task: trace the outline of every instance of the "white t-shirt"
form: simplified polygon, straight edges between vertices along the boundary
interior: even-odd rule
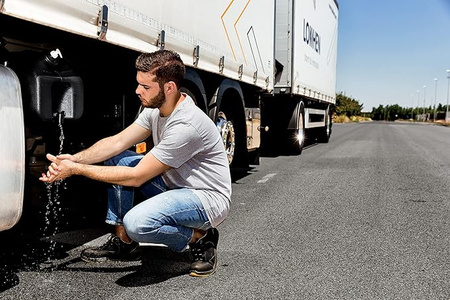
[[[162,174],[164,180],[169,189],[184,188],[191,189],[199,198],[213,227],[219,225],[227,216],[230,208],[231,196],[231,180],[228,162],[218,129],[209,117],[195,105],[194,101],[185,93],[186,99],[180,103],[168,117],[161,117],[158,109],[145,108],[140,114],[135,123],[147,129],[152,131],[153,142],[155,146],[150,151],[157,159],[172,168]]]

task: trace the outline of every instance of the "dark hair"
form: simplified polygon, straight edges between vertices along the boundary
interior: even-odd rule
[[[136,60],[135,66],[138,71],[145,72],[149,72],[157,77],[154,81],[158,82],[161,88],[166,82],[173,81],[176,85],[178,89],[179,89],[185,74],[185,66],[178,53],[168,50],[160,50],[150,53],[144,53],[139,56]]]

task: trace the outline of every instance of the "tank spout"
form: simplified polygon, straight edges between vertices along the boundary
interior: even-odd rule
[[[58,120],[58,124],[61,124],[62,126],[65,116],[65,112],[63,111],[59,112],[58,113],[57,111],[56,116]]]

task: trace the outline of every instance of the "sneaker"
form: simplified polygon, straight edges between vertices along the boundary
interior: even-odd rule
[[[105,244],[99,247],[87,248],[81,252],[81,259],[87,262],[103,262],[109,260],[114,260],[133,261],[141,259],[141,250],[139,246],[139,243],[134,241],[129,244],[122,241],[117,235],[111,234],[111,235]]]
[[[190,275],[196,277],[205,277],[210,275],[214,273],[216,269],[217,263],[217,247],[219,236],[218,230],[214,228],[210,228],[203,237],[194,243],[190,245],[191,251],[193,258],[193,262],[190,268]]]

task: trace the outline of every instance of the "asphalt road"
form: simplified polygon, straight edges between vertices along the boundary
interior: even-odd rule
[[[103,228],[64,233],[54,237],[59,254],[50,261],[33,263],[23,257],[19,267],[12,268],[0,295],[1,299],[251,299],[450,299],[450,220],[450,128],[428,125],[389,123],[362,123],[358,124],[335,124],[329,144],[310,144],[300,156],[263,157],[262,164],[233,183],[233,200],[231,216],[219,227],[221,238],[219,244],[219,268],[214,275],[204,279],[189,277],[186,273],[189,263],[187,254],[173,253],[162,247],[145,246],[143,262],[92,264],[81,262],[78,257],[80,250],[88,245],[99,244],[105,238]],[[4,263],[6,268],[12,264]]]

